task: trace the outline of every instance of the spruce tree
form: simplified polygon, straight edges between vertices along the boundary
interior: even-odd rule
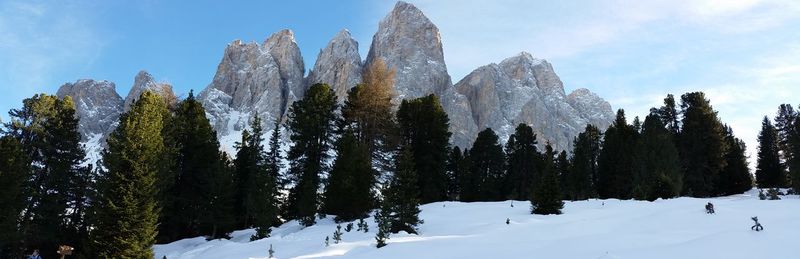
[[[337,103],[335,93],[327,84],[313,84],[302,99],[294,102],[289,110],[289,120],[288,125],[291,133],[290,137],[292,144],[287,157],[290,162],[289,172],[295,185],[289,192],[288,216],[293,219],[297,219],[305,226],[314,225],[318,204],[317,192],[320,185],[320,175],[328,171],[329,154],[336,118]]]
[[[560,214],[564,204],[561,191],[554,160],[555,156],[553,149],[549,144],[545,147],[544,164],[539,184],[536,184],[531,197],[531,213],[544,215],[555,214]]]
[[[463,165],[464,157],[462,153],[460,148],[456,146],[451,149],[448,157],[447,164],[447,179],[448,185],[447,194],[449,200],[458,200],[460,196],[460,183],[462,179],[466,174],[467,169]]]
[[[18,258],[22,257],[22,251],[20,249],[22,233],[19,227],[21,220],[20,216],[25,206],[26,200],[29,194],[26,190],[26,181],[30,176],[30,162],[27,157],[20,142],[16,139],[10,136],[2,136],[0,139],[0,198],[0,231],[0,258]]]
[[[651,113],[645,119],[637,153],[640,160],[637,167],[636,181],[640,187],[646,194],[646,199],[650,200],[654,200],[658,198],[671,198],[679,195],[683,186],[683,175],[680,166],[680,160],[673,136],[665,126],[657,114]]]
[[[331,214],[336,215],[335,221],[339,222],[352,221],[359,218],[365,217],[373,207],[374,195],[372,189],[375,183],[374,172],[371,166],[369,152],[366,146],[359,142],[353,133],[348,130],[336,141],[335,150],[337,155],[328,178],[328,182],[323,197],[323,211],[327,214]]]
[[[418,180],[421,202],[426,203],[447,200],[447,184],[446,165],[448,153],[449,139],[451,135],[449,131],[449,119],[436,96],[432,94],[427,96],[409,100],[403,100],[397,112],[397,119],[400,129],[401,142],[409,145],[413,154],[415,163],[415,170],[418,174]]]
[[[95,227],[91,234],[93,249],[99,258],[153,258],[152,246],[155,241],[159,207],[157,203],[157,174],[162,170],[160,161],[165,155],[165,147],[162,132],[168,112],[164,101],[157,94],[147,91],[141,97],[131,108],[129,112],[121,116],[119,125],[107,139],[107,148],[103,153],[102,163],[106,170],[100,179],[96,213],[97,218]]]
[[[541,160],[537,145],[536,135],[531,127],[525,124],[519,124],[506,143],[505,151],[507,155],[507,174],[510,192],[510,199],[523,200],[530,197],[530,188],[534,185],[534,180],[539,178],[538,168],[541,164]]]
[[[497,201],[505,199],[507,194],[505,186],[505,156],[497,135],[489,127],[479,133],[476,140],[469,152],[471,167],[467,174],[467,179],[468,185],[461,188],[465,191],[462,197],[462,201]]]
[[[565,192],[567,197],[573,200],[582,200],[587,199],[596,195],[596,189],[597,163],[601,148],[601,141],[602,135],[596,127],[592,125],[587,125],[584,131],[578,135],[574,141],[574,147],[570,163],[571,167],[565,180]]]
[[[728,148],[727,152],[725,156],[726,164],[725,168],[720,172],[720,181],[719,186],[721,195],[727,195],[740,194],[752,189],[753,183],[753,178],[748,165],[747,158],[745,153],[746,149],[744,141],[734,137],[731,127],[725,126],[725,141]]]
[[[682,168],[684,172],[684,183],[683,194],[695,197],[708,197],[717,195],[717,190],[715,184],[718,180],[720,171],[724,168],[725,164],[724,154],[728,151],[724,141],[724,128],[709,101],[702,92],[692,92],[681,96],[682,127],[679,136],[678,150],[682,160]]]
[[[778,137],[777,131],[768,117],[763,118],[761,131],[758,137],[759,145],[758,149],[756,173],[756,182],[759,188],[779,188],[787,186],[787,176],[780,159]]]
[[[789,145],[788,144],[790,154],[789,159],[789,167],[792,180],[792,185],[796,193],[800,193],[800,119],[800,115],[798,115],[798,118],[795,118],[792,128],[788,137]]]
[[[560,188],[562,195],[562,200],[566,195],[563,194],[565,187],[564,180],[568,177],[571,166],[568,156],[566,151],[561,151],[557,156],[555,160],[555,167],[557,176],[559,180]]]
[[[668,94],[664,101],[664,106],[656,110],[654,110],[650,113],[657,113],[660,119],[661,119],[662,123],[673,136],[677,136],[680,130],[679,115],[674,97],[672,94]]]
[[[780,158],[783,168],[789,169],[789,165],[792,155],[790,144],[790,137],[793,133],[793,127],[798,114],[790,104],[782,104],[779,106],[778,113],[773,121],[775,121],[774,125],[777,133],[778,146],[779,150]]]

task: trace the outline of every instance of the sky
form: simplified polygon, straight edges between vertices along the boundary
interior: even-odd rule
[[[624,108],[629,117],[646,115],[650,107],[659,106],[668,92],[678,95],[692,91],[704,91],[723,121],[732,126],[736,135],[746,141],[750,156],[755,157],[756,139],[763,116],[773,117],[780,103],[800,104],[800,0],[577,0],[573,1],[473,0],[410,0],[440,28],[448,70],[455,82],[479,66],[499,62],[522,51],[551,62],[568,92],[578,88],[588,88],[610,102],[614,109]],[[200,91],[211,82],[226,45],[235,39],[262,42],[272,33],[284,28],[293,30],[307,69],[312,67],[319,51],[340,29],[347,28],[360,44],[360,51],[365,58],[378,23],[392,8],[394,1],[345,0],[341,1],[190,1],[58,1],[0,0],[0,101],[0,118],[7,120],[6,110],[21,106],[21,99],[43,92],[54,94],[60,85],[84,78],[113,81],[124,99],[138,70],[148,70],[157,80],[173,84],[178,95],[186,95],[190,89]]]

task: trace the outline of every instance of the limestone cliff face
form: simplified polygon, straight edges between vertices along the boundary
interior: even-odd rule
[[[88,79],[82,79],[72,83],[66,83],[59,88],[56,95],[61,98],[69,95],[73,100],[76,107],[76,113],[79,118],[79,131],[82,136],[82,140],[86,141],[95,136],[103,136],[111,132],[114,128],[123,109],[123,100],[116,91],[114,83],[105,80],[99,81]]]
[[[271,35],[263,44],[251,43],[246,43],[236,40],[228,45],[213,80],[206,89],[202,91],[198,98],[205,107],[211,122],[220,138],[227,138],[238,139],[238,133],[245,128],[249,119],[254,115],[258,114],[266,126],[277,120],[283,119],[288,105],[302,96],[305,91],[306,86],[304,78],[304,63],[298,47],[294,39],[294,34],[289,30],[282,30]]]
[[[345,101],[348,90],[362,81],[362,61],[358,49],[358,43],[355,41],[347,30],[342,30],[334,36],[324,49],[322,49],[317,57],[314,67],[310,72],[306,80],[309,85],[316,83],[325,83],[330,85],[336,93],[340,103]]]

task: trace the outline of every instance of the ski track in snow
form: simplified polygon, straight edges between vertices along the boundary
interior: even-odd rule
[[[373,219],[368,217],[369,233],[357,232],[356,227],[350,232],[344,232],[343,239],[339,244],[333,244],[332,235],[336,228],[331,216],[320,220],[314,226],[303,228],[294,220],[273,229],[271,237],[250,242],[249,237],[254,233],[253,229],[234,231],[231,239],[206,241],[202,236],[154,246],[155,258],[160,259],[165,255],[170,259],[207,258],[267,258],[270,243],[275,251],[275,258],[380,258],[384,259],[405,258],[595,258],[610,259],[661,258],[796,258],[797,232],[800,228],[800,197],[784,195],[780,201],[760,201],[755,189],[745,194],[715,198],[681,198],[651,202],[641,201],[597,200],[566,202],[563,215],[533,215],[529,213],[530,205],[528,201],[503,202],[440,202],[423,205],[420,217],[426,222],[420,226],[420,235],[392,234],[387,246],[380,249],[375,248],[375,235],[377,228]],[[757,216],[766,230],[761,232],[750,231],[752,216]],[[715,204],[716,214],[708,216],[703,209],[707,201]],[[325,236],[331,236],[330,246],[324,247]],[[510,224],[504,223],[508,217]]]

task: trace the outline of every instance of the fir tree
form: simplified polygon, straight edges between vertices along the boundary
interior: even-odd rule
[[[764,117],[760,134],[758,138],[759,143],[756,172],[756,181],[759,188],[778,188],[787,186],[787,178],[786,173],[780,161],[778,137],[777,132],[775,128],[767,117]]]
[[[22,233],[18,227],[21,222],[20,216],[25,206],[26,199],[28,195],[25,187],[26,181],[30,176],[30,162],[23,150],[21,143],[16,139],[10,136],[2,136],[0,139],[0,198],[0,240],[0,258],[18,258],[22,257],[22,251],[20,249]]]
[[[365,217],[373,207],[374,195],[372,191],[375,181],[375,173],[371,166],[368,150],[363,144],[359,143],[352,132],[347,131],[337,140],[335,148],[337,155],[328,178],[328,182],[323,197],[323,211],[327,214],[337,215],[335,219],[338,222],[351,221],[360,218]]]
[[[477,138],[469,152],[471,166],[467,176],[468,185],[462,187],[461,189],[466,191],[462,195],[462,201],[498,201],[506,198],[505,188],[505,156],[496,134],[489,127],[479,133]]]
[[[673,94],[668,94],[664,101],[664,106],[656,110],[654,110],[650,113],[656,113],[659,117],[666,128],[673,136],[677,136],[680,130],[679,115],[676,107],[676,103]]]
[[[724,168],[725,164],[724,156],[727,150],[724,140],[723,126],[712,107],[709,101],[702,92],[693,92],[681,95],[681,112],[683,116],[678,148],[682,161],[682,168],[684,172],[684,183],[683,194],[695,197],[708,197],[717,195],[717,190],[715,184],[718,180],[720,171]]]
[[[295,184],[289,193],[288,216],[293,219],[299,219],[302,225],[309,226],[314,224],[318,205],[317,191],[320,185],[320,175],[329,170],[327,165],[336,116],[337,103],[335,93],[327,84],[314,84],[308,90],[303,99],[294,102],[289,110],[289,120],[288,125],[291,133],[290,138],[293,143],[289,151],[287,158],[290,162],[289,172]]]
[[[441,201],[447,199],[447,186],[446,165],[448,153],[449,139],[451,135],[449,131],[449,119],[436,96],[432,94],[427,96],[409,100],[403,100],[397,112],[397,118],[400,128],[401,143],[409,145],[413,154],[415,165],[415,171],[419,174],[418,179],[420,198],[422,203]]]
[[[162,134],[165,118],[168,114],[164,101],[156,94],[148,91],[142,94],[141,98],[131,107],[130,111],[121,117],[119,125],[107,139],[107,148],[103,153],[103,164],[106,170],[100,179],[99,197],[97,207],[97,222],[91,234],[93,249],[99,258],[153,258],[152,248],[157,234],[156,229],[159,211],[156,196],[157,192],[156,183],[157,174],[162,170],[159,162],[165,154],[165,148]]]
[[[557,176],[559,180],[560,188],[562,195],[562,200],[565,195],[563,193],[564,188],[565,190],[564,180],[568,177],[571,166],[568,156],[566,151],[561,151],[557,156],[554,162],[555,167]]]
[[[584,131],[578,135],[574,141],[574,147],[572,157],[570,163],[572,165],[565,180],[565,192],[570,199],[577,200],[583,200],[594,196],[596,192],[595,187],[595,181],[597,173],[597,163],[601,148],[601,141],[602,135],[596,127],[592,125],[587,125]]]
[[[540,214],[544,215],[555,214],[560,214],[564,204],[554,161],[554,151],[548,142],[544,156],[544,165],[541,176],[540,181],[533,190],[531,200],[532,214]]]
[[[725,156],[726,164],[725,168],[720,172],[720,181],[719,186],[721,195],[726,195],[741,194],[753,188],[753,180],[747,160],[745,143],[739,139],[734,137],[731,127],[725,126],[725,141],[727,146],[729,147]]]
[[[462,179],[466,174],[467,169],[464,165],[464,156],[463,156],[460,148],[456,146],[451,149],[448,157],[447,164],[447,176],[448,188],[447,193],[449,200],[458,200],[460,196],[460,183]]]
[[[790,138],[793,133],[793,127],[798,114],[790,104],[782,104],[779,106],[778,113],[774,120],[774,124],[777,134],[778,147],[780,155],[780,158],[783,168],[788,169],[792,155],[790,144]]]
[[[538,167],[540,167],[541,161],[540,155],[536,145],[537,145],[536,135],[531,127],[525,124],[519,124],[506,143],[505,151],[507,155],[507,174],[511,199],[520,200],[527,199],[530,195],[530,189],[534,183],[534,179],[539,179]]]
[[[333,236],[334,244],[338,244],[342,239],[343,232],[342,234],[341,229],[341,225],[337,225],[336,230],[333,234]]]

